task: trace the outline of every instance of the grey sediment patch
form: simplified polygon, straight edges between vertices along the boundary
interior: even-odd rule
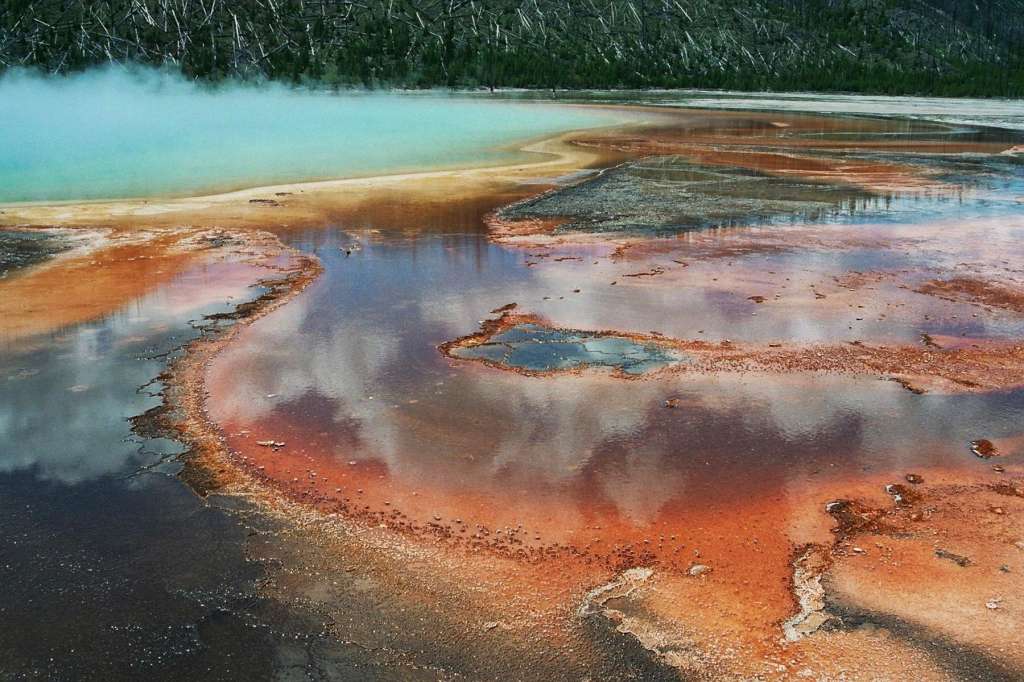
[[[815,632],[827,623],[833,617],[825,611],[826,603],[825,589],[822,584],[823,573],[828,568],[828,550],[818,545],[809,545],[800,552],[793,561],[794,572],[792,582],[793,592],[799,606],[799,611],[783,623],[782,627],[785,640],[795,642]]]
[[[994,682],[1008,682],[1021,680],[1024,672],[973,646],[958,643],[935,631],[889,614],[860,608],[837,597],[829,590],[826,577],[826,610],[835,617],[829,622],[829,627],[839,630],[852,630],[868,627],[881,628],[928,654],[955,679],[970,680],[982,680]]]
[[[583,331],[554,329],[527,321],[499,331],[479,343],[452,346],[447,352],[454,358],[481,361],[491,365],[531,373],[544,373],[573,370],[588,367],[605,367],[633,377],[687,361],[683,354],[652,342],[641,342],[622,336]]]
[[[565,219],[554,232],[669,234],[689,230],[731,226],[764,224],[782,220],[818,220],[855,210],[856,203],[877,197],[868,191],[848,185],[828,184],[773,176],[742,168],[702,166],[676,156],[656,156],[622,164],[576,184],[507,206],[498,212],[498,218],[507,221],[546,219]]]
[[[663,660],[665,653],[662,646],[631,630],[623,612],[608,605],[611,600],[625,600],[653,576],[654,570],[644,567],[635,567],[624,571],[608,583],[596,587],[587,593],[577,609],[577,616],[591,639],[595,641],[596,649],[608,655],[614,655],[619,665],[636,673],[641,680],[685,680],[698,678]]]
[[[57,230],[0,230],[0,280],[19,269],[40,263],[72,248],[72,244],[64,232]]]

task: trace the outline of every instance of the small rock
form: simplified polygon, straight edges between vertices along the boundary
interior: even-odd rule
[[[971,561],[968,557],[956,554],[952,552],[939,548],[935,549],[935,556],[939,558],[946,559],[952,561],[961,567],[966,567],[970,565]]]
[[[681,402],[679,398],[671,398],[664,401],[664,407],[672,409],[680,407]]]
[[[908,483],[916,485],[923,483],[924,479],[919,475],[913,473],[909,473],[905,475],[905,479]]]
[[[689,575],[694,577],[702,575],[710,571],[711,570],[709,566],[702,564],[693,564],[688,571]]]
[[[1001,598],[993,598],[986,602],[986,607],[990,610],[996,610],[1001,608],[1001,604],[1002,600]]]
[[[999,451],[991,441],[986,439],[978,439],[971,442],[970,447],[971,451],[979,458],[986,459],[1000,455]]]

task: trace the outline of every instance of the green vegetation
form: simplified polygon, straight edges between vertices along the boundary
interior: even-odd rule
[[[194,77],[215,80],[230,76],[346,85],[426,87],[532,87],[547,88],[694,87],[757,90],[802,90],[962,95],[1024,96],[1024,0],[719,0],[245,0],[4,0],[0,5],[0,66],[34,66],[52,72],[72,71],[107,62],[133,62],[173,66]]]

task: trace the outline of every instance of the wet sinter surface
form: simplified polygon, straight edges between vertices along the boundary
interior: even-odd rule
[[[878,343],[929,349],[982,348],[1015,342],[1024,332],[1024,311],[1015,295],[1024,279],[1021,166],[997,152],[1017,140],[985,133],[951,156],[932,158],[919,151],[850,151],[880,133],[857,130],[834,155],[867,154],[850,165],[857,182],[831,183],[794,151],[788,170],[756,150],[725,158],[722,137],[746,136],[754,146],[777,144],[762,120],[728,120],[710,133],[706,114],[689,133],[716,137],[682,175],[671,143],[654,174],[632,165],[612,202],[583,222],[615,227],[597,235],[570,227],[496,242],[479,210],[438,225],[427,219],[399,235],[379,228],[373,210],[311,230],[278,230],[282,241],[321,260],[324,274],[298,297],[244,329],[207,370],[208,410],[237,465],[295,505],[274,516],[247,496],[216,496],[204,505],[175,477],[177,443],[135,435],[127,419],[157,405],[155,378],[174,349],[199,333],[189,322],[259,294],[246,286],[266,273],[237,255],[197,266],[105,319],[0,346],[0,495],[5,591],[0,616],[19,626],[0,630],[0,675],[12,677],[374,679],[672,678],[684,667],[626,627],[629,618],[679,619],[701,653],[706,626],[727,659],[751,646],[775,656],[782,622],[794,613],[793,562],[796,550],[831,534],[825,503],[851,490],[891,501],[883,486],[912,473],[931,482],[993,476],[992,463],[971,453],[971,442],[989,438],[1011,472],[1019,465],[1024,396],[1020,388],[911,391],[882,373],[758,371],[696,374],[668,372],[686,359],[639,337],[790,346]],[[801,200],[827,204],[809,214],[751,210],[694,226],[668,201],[664,183],[694,181],[696,172],[748,178],[797,177]],[[889,630],[873,626],[848,635],[926,670],[999,670],[1017,654],[990,646],[980,658],[969,643],[950,646],[945,659],[919,644],[934,631],[902,615]],[[642,609],[623,608],[622,633],[589,618],[619,571],[650,566],[667,582]],[[450,357],[440,347],[479,331],[511,304],[536,321],[506,330],[501,355]],[[566,204],[588,210],[586,183],[545,196],[550,216],[566,217]],[[978,554],[972,579],[1012,581],[1019,566]],[[712,668],[711,677],[789,676],[772,667]],[[1017,593],[1006,589],[994,609],[972,602],[986,618],[1015,613]],[[356,532],[329,532],[333,514],[370,523]],[[868,608],[852,588],[842,605],[854,623]],[[939,169],[905,191],[894,189],[894,178],[920,180],[917,168]],[[960,569],[928,549],[941,571]],[[1012,621],[996,635],[1015,646]],[[776,131],[803,123],[780,114]],[[648,205],[658,224],[637,225]],[[839,136],[845,129],[833,120],[819,127]],[[969,178],[953,183],[950,163]]]
[[[792,614],[792,549],[827,534],[826,502],[843,493],[885,495],[886,485],[913,473],[933,482],[991,476],[991,465],[970,453],[970,442],[988,432],[1016,462],[1024,397],[1019,388],[975,392],[966,380],[955,390],[909,390],[887,373],[829,371],[829,347],[864,343],[928,349],[979,348],[1019,340],[1024,323],[1014,298],[935,294],[929,283],[967,279],[1019,290],[1021,267],[1020,165],[997,154],[1016,138],[932,151],[955,157],[868,149],[869,164],[852,163],[845,186],[871,196],[808,217],[767,220],[757,209],[723,227],[700,229],[648,197],[679,177],[655,172],[613,198],[601,190],[609,175],[545,195],[552,217],[573,217],[576,206],[597,216],[549,230],[516,232],[515,222],[536,216],[499,214],[501,244],[472,217],[437,234],[392,235],[376,230],[373,216],[316,231],[281,231],[283,240],[321,259],[325,274],[295,301],[245,330],[209,370],[210,412],[242,466],[287,496],[323,510],[438,539],[461,552],[493,551],[530,564],[554,561],[558,567],[521,572],[518,585],[527,595],[551,589],[550,570],[592,587],[602,572],[643,565],[683,581],[712,567],[721,591],[696,597],[691,582],[655,602],[660,618],[679,618],[690,599],[700,599],[700,623],[721,646],[775,646],[781,620]],[[710,343],[821,347],[819,371],[754,370],[723,373],[629,372],[638,366],[633,334]],[[812,200],[835,192],[823,169],[806,163],[807,150],[770,153],[794,159],[789,169],[749,149],[722,161],[711,145],[700,152],[706,166],[753,169],[768,177],[789,173]],[[446,355],[439,349],[488,325],[511,306],[536,322],[504,330],[496,346],[465,345]],[[586,348],[592,338],[623,345],[616,357],[596,356]],[[619,219],[623,228],[596,235],[586,227]],[[962,182],[952,182],[951,164],[974,165]],[[960,670],[981,665],[962,652],[950,655]],[[656,225],[636,223],[634,215],[655,216]],[[856,138],[831,153],[848,156]],[[775,117],[796,127],[800,119]]]
[[[233,447],[258,457],[257,441],[271,439],[289,444],[266,465],[287,481],[292,470],[301,471],[301,491],[310,484],[307,469],[330,480],[316,490],[341,497],[381,505],[386,501],[421,519],[482,516],[487,525],[517,525],[526,519],[550,541],[572,540],[597,513],[644,527],[676,505],[728,504],[736,496],[774,495],[805,476],[844,476],[933,466],[978,467],[964,448],[977,433],[1018,436],[1022,405],[1020,393],[956,396],[918,396],[876,378],[810,377],[686,377],[621,384],[597,368],[580,376],[534,378],[447,359],[435,347],[474,329],[496,308],[513,301],[570,329],[656,330],[668,336],[730,338],[750,327],[771,339],[798,339],[805,327],[815,340],[829,332],[814,319],[795,319],[723,291],[713,313],[706,298],[689,302],[642,284],[609,286],[619,268],[597,249],[557,251],[583,260],[526,267],[524,253],[491,244],[483,234],[368,242],[350,257],[343,253],[354,237],[328,231],[291,238],[319,255],[326,268],[321,280],[291,305],[253,327],[215,364],[211,383],[213,416],[222,424]],[[780,259],[764,265],[782,274],[802,271],[807,261],[796,256],[793,266]],[[831,320],[838,339],[853,338],[846,325],[852,312]],[[525,369],[550,369],[547,357],[521,360]],[[678,398],[684,408],[666,411],[664,400]],[[673,313],[668,317],[656,301],[672,300]],[[729,480],[729,495],[722,498],[721,480]]]

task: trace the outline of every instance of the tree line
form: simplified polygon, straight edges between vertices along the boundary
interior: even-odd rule
[[[380,87],[517,87],[548,88],[697,87],[754,90],[805,90],[927,94],[1021,96],[1024,89],[1024,0],[721,0],[62,0],[1,0],[0,5],[0,70],[24,65],[52,72],[69,72],[108,62],[172,66],[192,77],[214,81],[228,77],[261,78],[332,85]]]

